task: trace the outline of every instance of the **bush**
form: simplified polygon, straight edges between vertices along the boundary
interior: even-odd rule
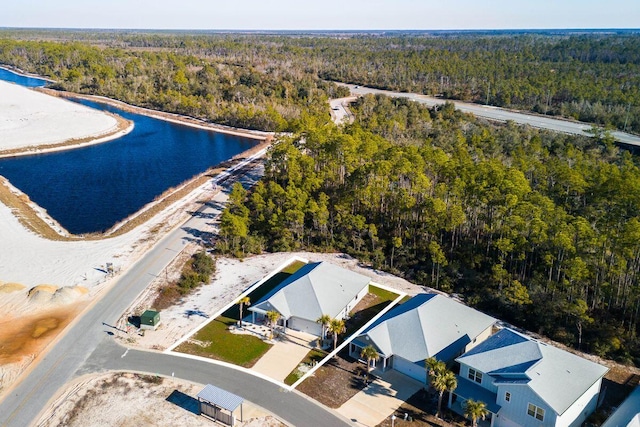
[[[193,255],[191,268],[195,272],[201,277],[201,282],[206,282],[215,271],[215,265],[214,261],[204,250]]]

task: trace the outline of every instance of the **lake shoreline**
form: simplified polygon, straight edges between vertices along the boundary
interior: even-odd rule
[[[177,124],[229,135],[252,139],[262,142],[270,141],[276,133],[238,128],[212,123],[192,117],[178,114],[160,111],[133,105],[114,99],[102,96],[82,94],[43,87],[32,87],[34,91],[58,98],[73,99],[81,99],[106,104],[132,113],[139,114]],[[118,128],[104,135],[93,136],[89,135],[83,138],[73,138],[62,142],[33,145],[0,150],[0,158],[4,158],[35,155],[85,147],[113,140],[125,135],[133,130],[133,123],[113,113],[107,113],[118,120]],[[0,68],[24,77],[38,79],[55,84],[54,80],[26,72],[11,66],[0,64]]]

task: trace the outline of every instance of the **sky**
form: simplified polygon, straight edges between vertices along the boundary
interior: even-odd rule
[[[338,0],[129,0],[14,0],[5,2],[0,10],[0,27],[157,29],[246,30],[384,30],[519,29],[640,28],[640,0]]]

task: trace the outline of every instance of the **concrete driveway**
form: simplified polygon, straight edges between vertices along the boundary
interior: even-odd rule
[[[251,369],[263,374],[273,379],[283,382],[286,377],[293,371],[312,348],[312,344],[317,338],[315,336],[295,331],[288,331],[286,335],[282,335],[278,338],[274,339],[274,344],[270,350],[262,356],[258,362]]]
[[[337,409],[338,413],[351,420],[358,425],[374,427],[393,414],[396,409],[410,397],[417,392],[423,387],[423,383],[412,379],[394,370],[391,370],[384,373],[378,373],[379,377],[366,388],[358,393],[352,398]],[[396,414],[396,416],[402,416],[402,414]]]

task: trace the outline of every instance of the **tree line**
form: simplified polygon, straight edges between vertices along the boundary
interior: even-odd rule
[[[640,364],[640,342],[637,337],[640,305],[639,269],[640,257],[640,172],[637,159],[628,152],[617,149],[607,134],[592,138],[555,134],[509,123],[499,126],[456,111],[451,103],[430,109],[408,100],[369,95],[354,103],[355,123],[339,128],[325,122],[308,123],[305,132],[273,146],[265,165],[265,177],[249,192],[236,185],[231,194],[228,209],[222,214],[218,250],[242,255],[264,251],[339,250],[423,285],[464,295],[468,303],[497,316],[575,347],[628,363]]]
[[[505,34],[480,33],[439,35],[426,34],[352,35],[189,34],[165,32],[10,31],[0,31],[0,61],[63,80],[62,85],[71,89],[100,90],[103,94],[153,107],[269,130],[286,127],[280,119],[289,122],[301,112],[299,105],[313,105],[317,114],[328,114],[317,97],[336,95],[337,88],[317,79],[346,82],[399,91],[408,91],[565,117],[640,133],[640,36],[636,33],[609,33],[566,34],[558,33]]]

